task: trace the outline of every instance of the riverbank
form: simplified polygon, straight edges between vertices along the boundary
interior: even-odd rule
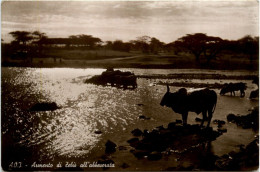
[[[44,56],[44,58],[33,58],[25,60],[23,59],[18,59],[6,58],[2,59],[2,66],[7,67],[32,67],[55,68],[53,67],[62,68],[126,68],[130,68],[153,69],[203,69],[226,70],[241,70],[258,71],[259,67],[259,63],[258,59],[251,61],[247,58],[243,56],[234,57],[230,55],[224,55],[207,63],[206,59],[201,58],[200,62],[196,62],[194,58],[190,55],[185,54],[181,55],[165,54],[160,54],[156,55],[152,54],[118,54],[114,56],[99,56],[88,58],[80,58],[76,56],[73,58],[71,54],[69,57],[65,56]]]

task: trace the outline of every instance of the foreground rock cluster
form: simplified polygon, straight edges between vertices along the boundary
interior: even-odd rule
[[[258,106],[254,108],[253,108],[251,112],[252,113],[250,113],[246,115],[241,116],[239,115],[229,114],[227,117],[227,121],[230,122],[235,123],[245,129],[251,128],[256,129],[260,128],[259,127],[259,108]]]
[[[253,169],[251,170],[255,170],[258,168],[259,164],[259,136],[255,136],[257,137],[250,143],[246,146],[242,145],[240,145],[240,150],[239,152],[235,152],[233,151],[218,158],[215,163],[217,170],[229,170],[227,171],[234,170],[246,170],[250,167]]]
[[[132,133],[135,137],[127,141],[134,149],[130,151],[139,159],[142,158],[147,157],[148,160],[158,160],[162,158],[163,153],[177,152],[180,153],[187,151],[199,145],[204,144],[207,142],[214,140],[222,134],[222,132],[214,131],[211,127],[207,128],[203,128],[201,129],[199,125],[190,125],[182,126],[179,120],[175,122],[169,123],[167,128],[160,126],[156,128],[151,131],[146,130],[142,131],[138,129],[133,130]]]

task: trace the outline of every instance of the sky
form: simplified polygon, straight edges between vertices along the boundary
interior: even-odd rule
[[[182,1],[178,0],[172,1],[104,1],[4,1],[1,5],[1,36],[5,43],[14,40],[9,33],[13,31],[36,31],[44,32],[50,38],[64,37],[65,38],[71,35],[85,34],[100,38],[103,41],[112,40],[110,41],[118,40],[129,41],[145,35],[156,38],[163,42],[167,43],[172,42],[187,34],[200,33],[205,33],[210,36],[217,36],[224,39],[235,40],[241,38],[246,35],[259,36],[259,6],[257,0],[243,0],[237,1],[231,0],[219,1],[207,1],[203,0],[197,1]]]

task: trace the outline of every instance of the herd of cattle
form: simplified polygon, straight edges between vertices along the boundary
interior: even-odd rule
[[[119,88],[124,87],[122,88],[127,89],[129,86],[133,88],[133,89],[137,88],[137,78],[134,73],[128,72],[123,72],[119,70],[108,69],[105,71],[100,75],[93,76],[92,78],[86,80],[85,83],[93,83],[99,85],[106,85],[108,84],[112,86],[112,87],[115,86]]]
[[[192,92],[188,92],[184,87],[173,93],[171,93],[168,84],[167,86],[167,90],[161,101],[160,105],[172,108],[173,111],[182,115],[183,126],[187,124],[188,112],[194,112],[198,114],[202,113],[203,118],[201,124],[202,127],[205,120],[208,120],[207,128],[209,125],[217,103],[217,95],[215,91],[207,88],[197,90]],[[105,85],[110,84],[108,85],[119,87],[119,88],[123,86],[124,89],[127,89],[129,85],[133,89],[137,88],[137,81],[136,83],[137,78],[134,73],[128,72],[123,72],[119,70],[108,69],[100,75],[98,75],[86,80],[85,83],[93,83],[99,85]],[[239,82],[241,83],[232,83],[224,84],[220,92],[220,96],[225,94],[228,93],[235,96],[235,91],[240,91],[240,97],[244,97],[246,88],[247,88],[245,83]],[[249,98],[251,99],[259,97],[259,89],[252,91]],[[259,88],[259,79],[257,76],[252,83],[256,84]]]

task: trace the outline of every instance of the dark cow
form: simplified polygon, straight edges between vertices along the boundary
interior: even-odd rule
[[[202,112],[203,118],[201,124],[202,127],[206,119],[208,113],[208,122],[207,127],[209,127],[212,116],[216,106],[217,100],[217,95],[215,91],[207,89],[207,88],[196,91],[195,91],[188,93],[186,89],[184,88],[179,89],[177,92],[171,93],[168,84],[167,87],[167,91],[161,101],[160,105],[170,107],[174,112],[182,114],[183,125],[187,125],[187,120],[188,112],[190,111],[199,114]]]
[[[115,83],[117,87],[119,87],[123,86],[124,89],[128,88],[128,86],[132,86],[133,89],[137,88],[137,81],[136,83],[137,77],[134,75],[130,75],[126,76],[116,75],[115,78]]]
[[[224,85],[220,92],[220,95],[223,95],[229,92],[231,93],[231,97],[233,92],[234,96],[235,96],[235,91],[240,91],[240,97],[244,97],[245,95],[244,89],[245,91],[246,89],[246,84],[241,82],[239,83],[232,83],[226,84],[228,83],[224,84]]]
[[[248,98],[253,99],[259,98],[259,89],[251,91],[250,96],[250,97]]]

